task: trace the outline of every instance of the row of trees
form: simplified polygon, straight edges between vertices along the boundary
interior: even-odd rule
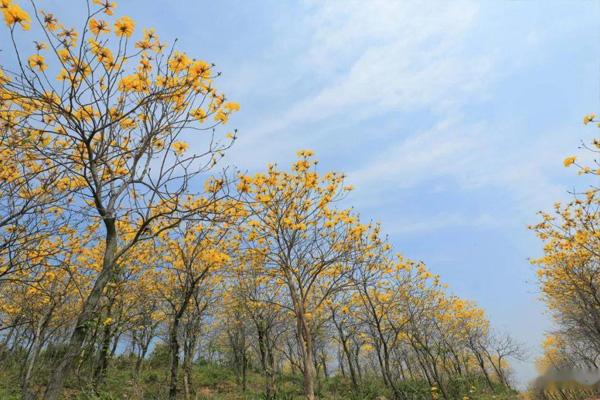
[[[19,366],[23,398],[59,399],[66,381],[75,376],[99,390],[116,355],[128,355],[136,359],[133,376],[139,377],[147,356],[158,343],[165,343],[169,356],[168,397],[175,400],[182,391],[186,399],[194,397],[193,364],[199,357],[227,363],[237,370],[243,386],[248,368],[259,367],[265,378],[265,397],[272,400],[277,394],[276,376],[286,373],[301,373],[305,398],[314,399],[320,377],[332,374],[332,368],[349,377],[356,391],[367,376],[380,378],[395,399],[409,397],[404,381],[426,381],[432,398],[450,398],[453,378],[478,374],[490,385],[509,385],[507,358],[520,355],[511,338],[492,335],[482,309],[448,293],[439,278],[420,264],[395,256],[377,224],[361,222],[355,211],[338,206],[350,187],[344,185],[344,175],[333,173],[318,174],[311,151],[301,151],[289,172],[273,166],[253,176],[213,171],[218,161],[236,138],[235,131],[223,135],[220,128],[240,106],[213,88],[214,66],[163,44],[153,30],[146,30],[135,42],[135,22],[126,15],[112,21],[116,5],[109,0],[89,0],[80,30],[64,26],[55,16],[31,2],[29,13],[12,0],[0,1],[14,58],[0,69],[0,285],[0,360],[14,359]],[[21,35],[34,20],[40,37],[29,52]],[[51,370],[44,370],[41,356],[51,359]],[[193,153],[185,140],[194,141]]]
[[[544,255],[532,261],[537,267],[537,273],[542,295],[554,319],[556,329],[547,335],[543,344],[544,353],[537,363],[542,376],[534,385],[533,393],[537,398],[560,399],[582,398],[598,394],[598,389],[590,386],[572,385],[577,377],[583,383],[583,377],[591,368],[596,376],[600,365],[600,256],[600,200],[598,186],[592,185],[586,191],[569,193],[573,198],[565,204],[555,203],[554,212],[540,212],[542,221],[531,227],[544,243]],[[595,157],[600,150],[600,140],[595,140],[588,145],[584,143],[581,148],[587,153],[580,162],[576,156],[567,157],[564,161],[564,167],[578,168],[580,175],[594,177],[600,173],[599,165]],[[584,116],[584,124],[598,123],[594,114]],[[588,384],[595,383],[599,377],[595,377]]]

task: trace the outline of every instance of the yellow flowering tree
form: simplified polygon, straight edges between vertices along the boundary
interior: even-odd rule
[[[542,256],[532,260],[537,269],[537,275],[543,299],[552,314],[557,325],[557,330],[547,337],[544,347],[544,356],[537,362],[543,371],[564,367],[597,367],[596,361],[600,351],[600,234],[598,230],[600,226],[600,199],[597,186],[593,183],[584,191],[571,193],[572,199],[565,203],[556,203],[552,212],[540,212],[541,222],[530,227],[544,244]],[[594,177],[600,173],[600,166],[597,160],[586,161],[587,156],[579,157],[574,155],[563,159],[564,167],[577,168],[579,175]],[[594,157],[600,152],[600,139],[595,139],[590,143],[581,147]],[[599,122],[595,114],[588,114],[582,119],[585,125]],[[556,397],[561,394],[555,391]]]
[[[272,400],[277,398],[277,389],[275,380],[276,358],[276,349],[280,345],[282,333],[288,320],[289,305],[285,300],[285,286],[273,275],[264,273],[266,259],[264,254],[252,251],[246,252],[242,248],[238,253],[230,275],[230,279],[232,283],[232,289],[228,291],[230,297],[235,297],[234,301],[228,303],[241,309],[241,314],[249,319],[252,323],[258,350],[260,365],[265,377],[265,385],[264,396],[266,400]]]
[[[299,151],[297,160],[289,172],[280,170],[271,165],[266,173],[259,173],[253,176],[240,176],[237,188],[242,201],[246,206],[250,215],[243,227],[243,243],[248,252],[253,252],[264,259],[263,267],[264,273],[286,287],[289,303],[295,319],[297,336],[302,362],[305,395],[307,399],[314,399],[315,385],[314,338],[317,317],[325,311],[326,302],[337,292],[349,287],[357,248],[355,244],[368,230],[350,210],[334,209],[335,202],[341,199],[347,189],[343,184],[344,176],[331,172],[320,176],[315,170],[316,163],[310,151]]]
[[[20,37],[34,19],[43,34],[32,50],[14,45],[14,68],[3,68],[0,77],[0,98],[4,104],[0,120],[11,129],[26,133],[34,148],[35,159],[52,163],[64,176],[66,189],[76,197],[70,208],[104,226],[106,243],[101,269],[78,317],[64,357],[53,373],[46,391],[45,399],[58,399],[65,378],[71,369],[86,337],[88,322],[94,317],[105,289],[121,257],[138,242],[176,225],[188,216],[203,210],[183,208],[180,198],[188,189],[191,178],[214,165],[234,140],[217,136],[214,127],[227,122],[231,113],[240,109],[236,103],[230,102],[213,87],[213,78],[217,76],[212,65],[167,47],[152,29],[145,29],[140,35],[133,19],[127,16],[115,17],[115,2],[107,0],[93,0],[82,19],[83,25],[79,30],[64,26],[52,13],[40,9],[34,1],[28,12],[14,1],[6,0],[0,4],[12,43],[22,43]],[[119,237],[118,220],[128,215],[135,230],[126,241]],[[202,147],[189,154],[183,135],[197,135],[206,132],[196,140]]]
[[[163,289],[159,289],[168,307],[167,315],[169,319],[168,340],[170,355],[170,368],[169,399],[176,399],[178,391],[178,377],[182,336],[187,339],[183,341],[190,347],[185,351],[184,365],[184,375],[186,398],[190,397],[191,375],[191,364],[197,341],[196,335],[199,328],[198,324],[202,318],[211,297],[212,288],[221,280],[219,271],[230,264],[230,255],[238,244],[229,235],[230,222],[221,220],[217,221],[190,220],[185,221],[172,231],[161,238],[163,253],[161,261],[161,280]],[[217,209],[219,215],[229,215],[233,218],[238,212],[235,204],[225,200],[221,203],[214,204],[212,209]],[[186,323],[182,332],[182,322]]]

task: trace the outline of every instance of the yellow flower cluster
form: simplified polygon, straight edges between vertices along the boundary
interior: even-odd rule
[[[11,28],[14,28],[17,24],[24,30],[29,30],[30,28],[31,18],[27,12],[22,9],[19,5],[15,3],[10,0],[2,0],[0,3],[0,8],[2,11],[5,23]]]

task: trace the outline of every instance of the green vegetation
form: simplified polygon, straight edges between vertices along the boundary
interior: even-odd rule
[[[113,361],[102,387],[95,390],[91,382],[84,379],[80,380],[75,377],[66,382],[64,399],[75,400],[110,400],[133,399],[161,400],[167,397],[168,373],[162,354],[153,354],[144,364],[141,374],[137,378],[130,372],[134,370],[135,359],[130,357],[116,357]],[[264,400],[264,380],[259,368],[250,368],[247,377],[245,392],[233,368],[213,363],[199,362],[193,365],[194,399],[203,400]],[[335,400],[379,400],[392,398],[390,393],[377,377],[366,378],[357,391],[353,391],[350,378],[336,375],[328,378],[320,377],[317,387],[317,394],[320,399]],[[463,399],[466,395],[471,400],[482,400],[493,399],[502,400],[517,399],[517,393],[498,384],[493,384],[493,391],[479,375],[454,380],[448,384],[451,399]],[[0,400],[22,400],[21,394],[18,386],[14,384],[18,379],[18,364],[15,360],[7,359],[0,380]],[[277,400],[304,399],[301,385],[302,377],[283,374],[276,378],[278,390]],[[424,381],[405,381],[401,383],[403,391],[408,396],[406,400],[417,400],[430,398],[431,394],[430,387]]]

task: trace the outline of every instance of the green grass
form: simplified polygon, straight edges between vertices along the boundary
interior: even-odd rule
[[[116,358],[112,363],[105,381],[98,393],[83,379],[71,378],[66,384],[65,399],[72,400],[161,400],[166,398],[168,384],[165,360],[157,359],[147,361],[139,378],[133,376],[134,365],[133,360],[125,358]],[[259,372],[250,370],[247,376],[247,390],[243,392],[232,370],[220,365],[201,363],[193,367],[192,381],[197,400],[263,400],[263,377]],[[317,388],[320,399],[331,400],[374,400],[383,396],[387,399],[392,399],[380,380],[365,378],[357,391],[353,391],[349,379],[341,376],[334,376],[328,379],[320,381]],[[516,394],[498,386],[492,391],[480,377],[468,377],[455,380],[449,383],[449,393],[454,398],[462,400],[463,396],[468,395],[471,400],[513,400],[517,398]],[[0,400],[21,400],[18,388],[18,369],[15,365],[8,363],[0,368]],[[302,398],[300,377],[281,376],[277,383],[279,394],[278,400],[294,400]],[[401,383],[403,391],[408,394],[408,400],[430,399],[430,390],[428,385],[421,381],[407,381]],[[45,374],[50,371],[42,366],[39,372]]]

